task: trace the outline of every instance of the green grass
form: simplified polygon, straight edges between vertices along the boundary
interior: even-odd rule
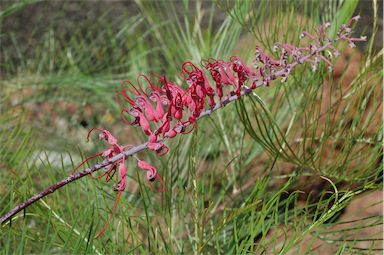
[[[336,254],[378,254],[382,248],[380,238],[355,235],[382,226],[382,215],[354,219],[353,225],[343,225],[341,217],[351,202],[361,194],[382,189],[382,122],[381,117],[382,51],[376,53],[370,46],[359,64],[359,74],[345,86],[346,73],[336,80],[322,68],[313,74],[308,66],[297,68],[287,84],[276,82],[200,121],[194,133],[169,141],[170,153],[162,159],[149,152],[139,154],[158,169],[167,186],[163,194],[153,193],[132,159],[128,160],[128,190],[124,193],[109,227],[101,238],[93,239],[109,218],[117,195],[113,190],[113,184],[86,178],[69,185],[29,207],[0,228],[0,250],[2,254],[68,254],[264,254],[312,254],[319,251],[318,242],[333,249]],[[282,3],[277,1],[217,1],[213,3],[184,1],[179,4],[157,1],[138,1],[131,3],[139,12],[132,15],[116,2],[105,6],[92,21],[78,20],[74,27],[65,23],[74,3],[65,0],[62,6],[67,12],[55,8],[42,27],[27,27],[31,38],[18,41],[20,34],[9,26],[35,7],[47,8],[48,2],[21,1],[3,3],[3,10],[0,14],[2,39],[8,47],[1,47],[1,80],[0,154],[0,215],[4,214],[15,205],[67,176],[83,157],[102,150],[103,146],[96,141],[85,144],[86,128],[78,123],[84,117],[89,126],[111,129],[121,142],[137,144],[143,142],[143,136],[133,128],[124,126],[119,117],[119,109],[113,98],[121,80],[135,80],[138,74],[166,74],[169,80],[180,82],[179,70],[182,63],[188,60],[197,63],[208,57],[227,59],[235,53],[251,64],[255,43],[270,51],[275,42],[297,43],[301,30],[315,27],[327,20],[334,25],[349,19],[356,8],[355,1],[334,2],[312,1]],[[42,111],[45,103],[54,107],[44,114],[58,113],[60,122],[38,115],[35,110]],[[73,116],[61,107],[61,101],[76,106],[77,112]],[[78,3],[85,14],[93,14],[86,3]],[[306,21],[297,22],[298,11],[306,13]],[[66,128],[59,127],[63,120]]]

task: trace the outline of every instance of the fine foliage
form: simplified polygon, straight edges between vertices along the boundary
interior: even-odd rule
[[[65,31],[48,26],[32,50],[18,43],[13,32],[2,29],[2,35],[12,48],[2,48],[2,107],[0,139],[5,146],[1,147],[1,195],[0,214],[4,215],[17,204],[69,175],[73,169],[80,171],[98,160],[80,160],[94,154],[109,159],[131,148],[123,144],[139,144],[148,141],[152,151],[140,152],[134,160],[120,160],[98,175],[117,183],[115,190],[104,182],[88,178],[83,178],[40,200],[1,225],[0,245],[4,254],[14,253],[169,254],[191,253],[260,254],[316,253],[327,247],[329,253],[350,254],[372,254],[381,252],[382,215],[365,215],[351,219],[345,216],[351,203],[360,196],[382,188],[382,124],[380,111],[382,107],[382,51],[376,52],[372,47],[376,31],[377,19],[373,25],[373,34],[369,35],[364,57],[359,60],[356,75],[350,79],[346,72],[335,79],[337,68],[335,55],[343,55],[348,46],[360,45],[360,39],[352,39],[344,33],[354,29],[355,24],[349,23],[355,11],[357,1],[315,1],[305,2],[251,1],[183,2],[137,1],[134,5],[141,13],[135,17],[122,13],[113,18],[108,14],[120,8],[112,4],[97,19],[98,23],[88,24],[71,35]],[[55,106],[64,101],[77,106],[94,105],[87,127],[74,121],[73,116],[64,116],[68,128],[58,131],[41,122],[34,122],[30,108],[48,101]],[[50,4],[32,1],[7,4],[1,14],[2,24],[6,24],[24,10]],[[137,74],[154,72],[168,75],[155,81],[140,76],[149,86],[121,88],[116,85],[122,80],[136,80]],[[102,127],[111,131],[100,130],[100,135],[111,147],[107,150],[97,143],[77,143],[86,135],[88,127]],[[119,113],[132,114],[131,124],[138,124],[144,132],[131,127],[117,128],[124,125]],[[382,204],[382,200],[366,204],[367,209]],[[191,84],[179,86],[183,93],[172,86],[183,83],[183,78]],[[235,103],[226,106],[221,103],[231,97]],[[189,135],[181,135],[186,127],[194,128]],[[204,75],[210,85],[199,82]],[[140,169],[147,171],[147,178],[143,179]],[[224,15],[222,22],[215,21],[219,14]],[[320,26],[329,21],[328,30]],[[339,32],[340,24],[349,24]],[[293,62],[295,68],[286,69]],[[334,41],[327,38],[343,39]]]

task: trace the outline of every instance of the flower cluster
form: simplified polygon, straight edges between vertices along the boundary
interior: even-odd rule
[[[121,91],[117,93],[116,100],[121,108],[121,115],[124,121],[130,125],[140,127],[148,139],[145,147],[161,156],[169,152],[169,148],[163,143],[168,139],[173,138],[180,134],[186,134],[193,130],[197,120],[207,114],[224,106],[228,103],[236,100],[242,96],[250,93],[257,88],[263,86],[269,86],[270,82],[279,78],[282,82],[286,82],[294,68],[298,65],[309,63],[315,72],[318,68],[320,63],[324,63],[332,72],[332,65],[331,60],[333,56],[337,57],[341,53],[332,45],[338,41],[347,41],[350,47],[355,47],[355,42],[365,41],[367,37],[355,38],[350,37],[352,31],[351,27],[360,17],[356,16],[346,25],[342,25],[334,39],[329,38],[327,31],[330,24],[328,23],[319,27],[314,35],[304,31],[300,36],[305,46],[298,47],[288,44],[275,43],[274,50],[278,57],[274,58],[266,54],[260,47],[256,46],[256,68],[254,69],[246,65],[239,57],[233,56],[228,61],[212,59],[202,60],[200,68],[188,61],[182,64],[181,74],[187,86],[183,87],[171,82],[164,76],[149,78],[143,75],[138,76],[136,84],[129,81],[123,81]],[[90,159],[101,156],[106,160],[110,160],[120,154],[124,154],[125,149],[133,146],[119,146],[116,139],[108,131],[96,129],[100,132],[99,138],[106,141],[110,147],[104,151],[85,160],[79,167]],[[125,157],[113,162],[105,169],[105,173],[98,178],[105,176],[108,183],[118,168],[119,180],[114,189],[120,192],[114,207],[114,211],[121,194],[126,187],[126,174]],[[165,185],[154,167],[134,156],[140,169],[146,172],[147,178],[153,189],[152,183],[157,179],[161,184],[162,188],[156,191],[164,192]],[[323,55],[325,51],[329,56]]]
[[[101,157],[108,161],[113,159],[116,156],[123,153],[127,148],[131,148],[131,145],[121,146],[118,144],[118,140],[109,132],[110,131],[94,128],[88,132],[87,140],[92,132],[96,130],[99,131],[99,139],[104,140],[111,146],[102,152],[92,156],[86,159],[72,171],[72,175],[79,168],[88,161],[93,158],[97,157]],[[126,158],[124,156],[119,160],[114,161],[105,168],[105,172],[101,175],[97,177],[91,177],[99,179],[105,176],[106,182],[109,182],[115,174],[118,168],[118,173],[119,179],[118,184],[114,186],[114,190],[119,192],[112,211],[111,216],[112,217],[116,209],[122,193],[126,187],[126,166],[125,162]],[[148,181],[150,181],[152,189],[158,192],[163,192],[165,187],[163,182],[161,178],[157,172],[155,168],[146,162],[141,160],[134,156],[137,160],[137,164],[140,169],[146,172]],[[156,190],[152,184],[152,182],[157,178],[160,182],[162,187],[160,190]],[[104,227],[99,233],[96,238],[100,237],[107,228],[109,224],[108,220]]]
[[[180,134],[185,134],[187,126],[194,126],[201,113],[222,106],[223,100],[235,95],[239,98],[242,94],[261,86],[269,86],[270,81],[280,78],[285,83],[295,66],[306,63],[311,63],[313,71],[317,70],[319,63],[323,62],[332,70],[331,57],[341,55],[332,44],[337,41],[343,40],[347,41],[350,47],[355,47],[354,41],[365,41],[367,37],[351,38],[351,25],[360,18],[356,16],[346,25],[341,26],[335,39],[330,39],[327,33],[328,23],[319,27],[315,35],[305,32],[300,35],[300,39],[308,38],[308,46],[298,47],[288,44],[282,44],[276,43],[274,47],[275,52],[281,49],[281,55],[276,59],[267,55],[260,47],[256,46],[256,56],[257,66],[255,70],[249,67],[238,57],[234,56],[227,61],[213,59],[203,60],[201,64],[205,70],[198,67],[189,61],[182,64],[181,74],[187,85],[186,89],[169,81],[165,76],[149,78],[143,75],[138,77],[136,85],[129,81],[123,81],[121,86],[126,86],[116,96],[116,100],[122,109],[121,114],[124,121],[130,125],[140,127],[148,137],[148,149],[153,151],[162,156],[170,150],[164,143],[165,139],[174,137]],[[329,56],[324,56],[322,52],[328,52]],[[210,74],[210,78],[207,77],[205,69]]]

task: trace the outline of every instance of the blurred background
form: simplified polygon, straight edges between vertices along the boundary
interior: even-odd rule
[[[382,114],[382,1],[242,1],[14,1],[0,2],[0,142],[0,211],[2,215],[13,205],[67,176],[82,159],[103,149],[105,145],[95,139],[86,142],[87,131],[94,127],[106,129],[118,138],[121,144],[141,144],[145,139],[139,130],[124,125],[114,98],[122,80],[135,80],[139,74],[165,74],[170,80],[184,84],[179,74],[183,61],[197,63],[208,57],[227,59],[237,54],[252,66],[255,46],[260,44],[270,55],[274,42],[288,42],[298,44],[298,35],[305,29],[311,30],[328,20],[336,27],[358,14],[362,17],[355,28],[356,36],[367,35],[369,42],[359,43],[357,49],[347,49],[341,44],[342,56],[334,61],[334,72],[330,75],[325,72],[312,74],[307,67],[299,69],[286,87],[277,81],[270,89],[261,88],[258,100],[231,106],[201,122],[194,133],[170,143],[172,154],[160,159],[149,153],[141,155],[157,167],[169,186],[165,195],[152,195],[131,161],[130,185],[108,232],[102,241],[93,241],[90,237],[101,229],[113,206],[115,195],[111,184],[90,179],[71,185],[27,210],[26,219],[21,216],[2,228],[1,243],[7,253],[22,251],[26,253],[48,252],[59,253],[79,252],[102,253],[126,252],[141,253],[237,253],[238,249],[256,253],[298,250],[302,254],[334,254],[343,248],[347,254],[380,254],[382,250],[381,234],[382,222]],[[302,225],[288,224],[286,219],[297,213],[312,220]],[[254,217],[261,217],[250,230],[243,230]],[[258,216],[256,212],[273,215],[274,219]],[[252,120],[246,120],[244,113],[249,113]]]
[[[38,133],[43,132],[43,137],[51,136],[56,139],[43,140],[43,144],[57,149],[83,137],[81,130],[100,125],[109,127],[117,121],[121,124],[117,113],[117,107],[112,98],[119,86],[120,81],[126,79],[135,80],[138,74],[149,74],[154,73],[174,75],[174,70],[184,61],[193,57],[186,55],[186,60],[177,55],[172,62],[167,61],[171,53],[164,50],[177,51],[175,45],[163,45],[170,42],[164,42],[156,31],[158,27],[163,28],[175,18],[181,20],[186,17],[192,20],[197,19],[202,33],[212,32],[221,26],[227,16],[225,6],[219,2],[205,1],[200,2],[201,13],[196,17],[196,2],[190,2],[187,7],[183,2],[173,1],[166,2],[160,9],[165,17],[167,5],[172,6],[172,17],[161,19],[160,23],[153,24],[153,13],[143,11],[139,4],[133,1],[3,1],[1,17],[1,66],[0,73],[3,96],[12,94],[7,105],[2,105],[2,110],[9,107],[19,106],[26,110]],[[373,9],[371,1],[359,1],[354,14],[362,17],[356,28],[357,34],[372,35]],[[376,36],[373,44],[376,51],[380,50],[383,42],[381,36]],[[382,30],[382,13],[378,11],[378,31],[380,35]],[[247,37],[246,31],[239,35],[239,42],[237,46]],[[358,44],[359,50],[364,52],[368,44]],[[185,51],[188,45],[180,45],[180,51]],[[296,11],[304,13],[303,7],[299,5]],[[378,1],[378,9],[382,11],[382,2]],[[208,52],[201,52],[201,56],[209,56]],[[214,7],[214,15],[209,14]],[[202,50],[205,46],[201,45],[198,50]]]

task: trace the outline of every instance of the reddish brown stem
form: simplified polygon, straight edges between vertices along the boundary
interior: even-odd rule
[[[60,181],[41,192],[31,197],[31,198],[20,204],[4,215],[0,219],[0,224],[2,224],[9,220],[16,214],[29,206],[44,197],[54,192],[58,189],[70,183],[99,170],[120,160],[124,157],[123,156],[127,157],[146,149],[148,143],[144,143],[116,156],[109,160],[106,160],[101,163],[95,165],[79,173],[68,176],[67,178]]]

